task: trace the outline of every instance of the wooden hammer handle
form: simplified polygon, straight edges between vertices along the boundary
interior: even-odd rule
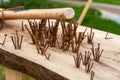
[[[18,12],[8,11],[4,11],[3,16],[0,12],[0,19],[57,19],[61,20],[72,19],[74,17],[75,13],[73,9],[71,8],[58,8],[54,9],[34,9],[23,11]]]

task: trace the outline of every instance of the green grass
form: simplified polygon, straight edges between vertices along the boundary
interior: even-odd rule
[[[74,22],[78,20],[79,16],[81,13],[84,7],[78,7],[65,4],[54,2],[47,0],[42,1],[44,0],[28,0],[30,1],[26,0],[11,0],[12,2],[7,4],[1,5],[0,6],[0,7],[5,8],[18,6],[23,5],[24,5],[26,10],[27,9],[33,8],[33,9],[37,8],[41,9],[39,8],[53,8],[68,7],[72,7],[75,11],[76,14],[73,20],[74,20]],[[90,8],[87,14],[87,15],[84,20],[82,24],[82,25],[86,26],[90,26],[94,28],[110,32],[115,34],[119,34],[120,36],[120,24],[118,24],[115,22],[114,21],[102,18],[101,19],[101,14],[98,10],[91,8]],[[4,73],[4,71],[3,67],[0,66],[0,80],[1,80],[2,77],[2,80],[6,79],[5,78]],[[112,0],[108,0],[106,1],[110,1]],[[118,2],[120,2],[119,0]]]
[[[120,7],[120,0],[93,0],[93,2],[105,3],[110,4],[119,5]],[[78,0],[81,1],[89,1],[87,0]]]
[[[5,76],[4,67],[0,65],[0,80],[5,80]]]
[[[101,14],[98,10],[91,8],[90,8],[87,14],[87,15],[84,20],[82,24],[83,25],[87,26],[91,26],[97,29],[98,29],[111,32],[115,34],[120,34],[120,24],[118,24],[115,22],[111,20],[101,18]],[[36,8],[52,8],[67,7],[72,7],[75,11],[76,14],[73,20],[76,21],[78,20],[79,16],[83,9],[83,7],[78,7],[65,4],[61,3],[53,2],[49,0],[41,1],[43,0],[28,0],[30,1],[26,0],[11,0],[12,2],[8,4],[1,5],[0,7],[6,8],[11,7],[22,5],[26,6],[25,7],[25,9]]]
[[[87,26],[91,26],[90,25],[97,29],[105,31],[116,34],[119,34],[120,36],[120,29],[119,31],[120,27],[120,24],[117,24],[111,20],[107,19],[109,20],[104,19],[100,17],[98,17],[88,16],[90,15],[86,16],[85,21],[84,19],[83,25]],[[89,19],[95,19],[93,20],[87,20]],[[105,24],[109,24],[110,25],[105,25]],[[99,18],[99,19],[98,20],[98,18]],[[101,22],[101,23],[100,24],[100,22]]]

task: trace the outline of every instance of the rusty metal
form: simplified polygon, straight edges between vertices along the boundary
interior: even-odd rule
[[[104,50],[102,49],[101,51],[100,44],[101,43],[98,43],[98,47],[96,48],[94,48],[94,44],[92,44],[92,48],[91,49],[93,56],[94,60],[98,62],[99,62],[101,56]]]
[[[50,46],[46,43],[48,42],[45,42],[44,45],[41,46],[38,42],[38,44],[36,44],[36,46],[38,53],[42,54],[40,55],[45,55],[46,52],[49,47]]]
[[[15,49],[17,49],[16,44],[14,40],[13,36],[11,36],[11,39]]]
[[[88,44],[92,44],[93,42],[94,34],[96,33],[93,32],[93,28],[91,28],[90,33],[87,33],[87,40]]]
[[[36,43],[36,47],[38,54],[40,53],[39,48],[39,47]]]
[[[75,37],[75,42],[77,42],[77,32],[76,31],[78,27],[78,23],[74,23],[74,28],[73,32],[74,30],[73,37]]]
[[[21,49],[22,44],[23,40],[23,36],[22,34],[19,38],[18,32],[16,31],[14,36],[11,36],[11,39],[15,49]]]
[[[19,44],[19,49],[21,49],[23,39],[23,35],[22,34]]]
[[[45,53],[47,50],[49,46],[49,44],[50,40],[49,42],[50,35],[48,34],[49,30],[47,33],[46,22],[48,20],[45,19],[41,20],[41,23],[40,21],[38,25],[37,23],[34,19],[34,22],[33,22],[29,20],[28,20],[30,27],[30,31],[27,26],[26,24],[25,26],[30,35],[33,42],[36,46],[37,52],[41,54],[41,55],[45,55]]]
[[[51,43],[52,41],[51,47],[55,47],[57,43],[57,39],[58,27],[60,21],[58,20],[56,20],[56,22],[54,26],[52,27],[51,32]]]
[[[78,37],[76,31],[75,32],[75,48],[74,52],[77,53],[79,52],[79,50],[81,43],[85,38],[86,37],[85,33],[87,29],[87,28],[83,31],[85,32],[79,32],[78,35]]]
[[[35,44],[35,39],[34,41],[33,35],[27,26],[28,25],[24,25],[31,37],[33,44]]]
[[[4,34],[4,38],[2,43],[0,43],[0,45],[4,46],[7,36],[7,34]]]
[[[84,32],[79,32],[77,40],[75,43],[76,43],[75,46],[75,53],[78,53],[79,51],[80,46],[81,42],[85,39],[86,36]]]
[[[91,62],[89,63],[85,66],[85,69],[86,73],[89,73],[91,70],[94,64],[94,63]]]
[[[47,43],[47,41],[43,47],[41,54],[42,55],[44,55],[47,50],[49,47]]]
[[[36,46],[37,51],[42,55],[45,55],[45,53],[49,47],[58,47],[64,51],[66,51],[70,49],[72,49],[72,52],[74,52],[78,54],[79,52],[80,46],[82,41],[85,39],[86,35],[85,32],[86,34],[87,27],[83,32],[79,32],[78,35],[76,31],[77,29],[77,25],[78,27],[77,23],[72,24],[72,21],[68,22],[68,24],[65,23],[65,21],[62,21],[56,20],[54,24],[54,21],[49,22],[51,21],[48,19],[49,20],[45,19],[42,19],[42,20],[38,22],[40,24],[37,24],[37,22],[35,20],[33,21],[28,20],[29,26],[30,24],[30,29],[29,29],[26,24],[25,27],[30,35],[33,42]],[[91,53],[87,52],[89,53],[85,53],[85,55],[82,60],[84,65],[87,65],[90,61],[90,59]],[[57,35],[58,33],[58,28],[60,22],[61,24],[62,31],[61,38],[58,39]],[[88,35],[88,37],[90,40],[91,41],[93,40],[94,32],[93,34],[92,29],[91,27],[90,35]],[[47,27],[46,23],[48,22],[48,27]],[[77,64],[76,64],[78,68],[78,64],[76,61]],[[82,59],[82,56],[81,57]]]
[[[79,68],[80,67],[81,59],[82,61],[81,54],[82,53],[77,53],[76,56],[73,56],[76,67],[77,68]]]
[[[94,80],[95,71],[94,73],[94,71],[91,71],[90,80]]]
[[[21,24],[22,22],[22,31],[24,31],[24,22],[22,20]]]
[[[70,43],[72,48],[72,52],[75,52],[75,49],[73,40],[71,40]]]
[[[19,47],[19,38],[17,30],[16,33],[16,37],[17,45],[16,43],[18,49]]]
[[[70,46],[72,50],[73,53],[75,50],[74,41],[74,37],[76,34],[76,28],[75,30],[76,26],[75,24],[73,27],[71,19],[70,22],[66,25],[64,21],[61,21],[62,32],[61,36],[62,34],[61,38],[62,36],[62,43],[61,50],[62,48],[64,52],[65,51],[69,50]]]
[[[82,57],[82,62],[84,66],[85,64],[85,66],[91,62],[91,57],[90,59],[91,55],[90,51],[85,51],[85,55],[83,56]]]
[[[113,37],[108,37],[108,31],[105,37],[105,39],[113,39]]]
[[[51,55],[52,54],[45,55],[47,54],[44,54],[47,60],[49,60]]]

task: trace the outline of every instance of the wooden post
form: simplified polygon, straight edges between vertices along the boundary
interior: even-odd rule
[[[7,51],[3,50],[0,48],[0,64],[6,67],[11,68],[9,69],[6,69],[6,71],[8,78],[10,77],[10,79],[6,79],[8,80],[26,80],[25,77],[26,79],[26,75],[23,74],[21,74],[24,73],[31,76],[32,77],[36,78],[38,80],[70,80],[68,79],[64,76],[62,76],[56,72],[48,69],[49,68],[46,68],[42,65],[39,64],[26,59],[14,54],[15,53],[11,53]],[[18,77],[23,78],[21,79],[18,78]],[[45,60],[44,62],[46,63]],[[10,69],[13,69],[15,69],[13,70]],[[18,70],[16,71],[13,71],[16,70]],[[18,71],[21,71],[19,72],[17,72]],[[20,72],[22,72],[23,73],[21,73]],[[16,79],[17,77],[18,79]],[[12,74],[14,75],[11,75]]]
[[[80,26],[82,22],[90,6],[92,2],[92,0],[88,0],[88,1],[84,9],[77,22]]]
[[[13,70],[9,68],[5,68],[6,78],[6,80],[29,80],[29,76],[26,75],[20,72]]]

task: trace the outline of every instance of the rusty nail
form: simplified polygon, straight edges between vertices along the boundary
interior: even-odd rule
[[[4,45],[6,40],[7,34],[4,34],[4,38],[2,43],[0,43],[2,46]]]
[[[22,20],[22,31],[24,31],[24,25]]]
[[[19,49],[21,49],[22,44],[23,40],[23,36],[22,34],[19,46]]]
[[[36,43],[36,47],[38,54],[40,53],[38,45]]]
[[[81,59],[81,53],[77,53],[76,57],[74,56],[73,56],[75,63],[76,67],[79,68],[80,67]]]
[[[32,34],[27,26],[28,25],[24,25],[28,32],[31,37],[33,44],[35,44],[35,40],[34,39],[33,34]]]
[[[88,74],[90,72],[94,64],[95,63],[89,63],[85,66],[85,70]]]
[[[84,59],[82,56],[82,61],[84,66],[85,65],[86,66],[89,62],[90,64],[91,58],[90,60],[91,54],[89,51],[85,51]]]
[[[102,54],[104,50],[102,50],[104,49],[100,50],[100,43],[98,43],[98,47],[96,48],[94,48],[94,44],[92,44],[92,48],[91,49],[93,56],[94,60],[98,62],[99,61]]]
[[[17,48],[21,47],[19,45],[19,40],[18,31],[16,31],[16,36],[17,44],[16,42]]]
[[[49,59],[51,55],[52,54],[48,54],[48,56],[45,54],[46,59],[49,60]]]
[[[113,39],[113,37],[108,37],[108,31],[105,37],[105,39]]]
[[[92,44],[93,42],[94,34],[96,34],[92,31],[92,27],[89,34],[88,32],[87,35],[87,40],[88,44]]]
[[[13,36],[11,36],[11,39],[15,49],[17,49],[16,44],[14,40]]]
[[[95,73],[96,72],[92,71],[91,72],[90,80],[93,80],[94,78]]]

